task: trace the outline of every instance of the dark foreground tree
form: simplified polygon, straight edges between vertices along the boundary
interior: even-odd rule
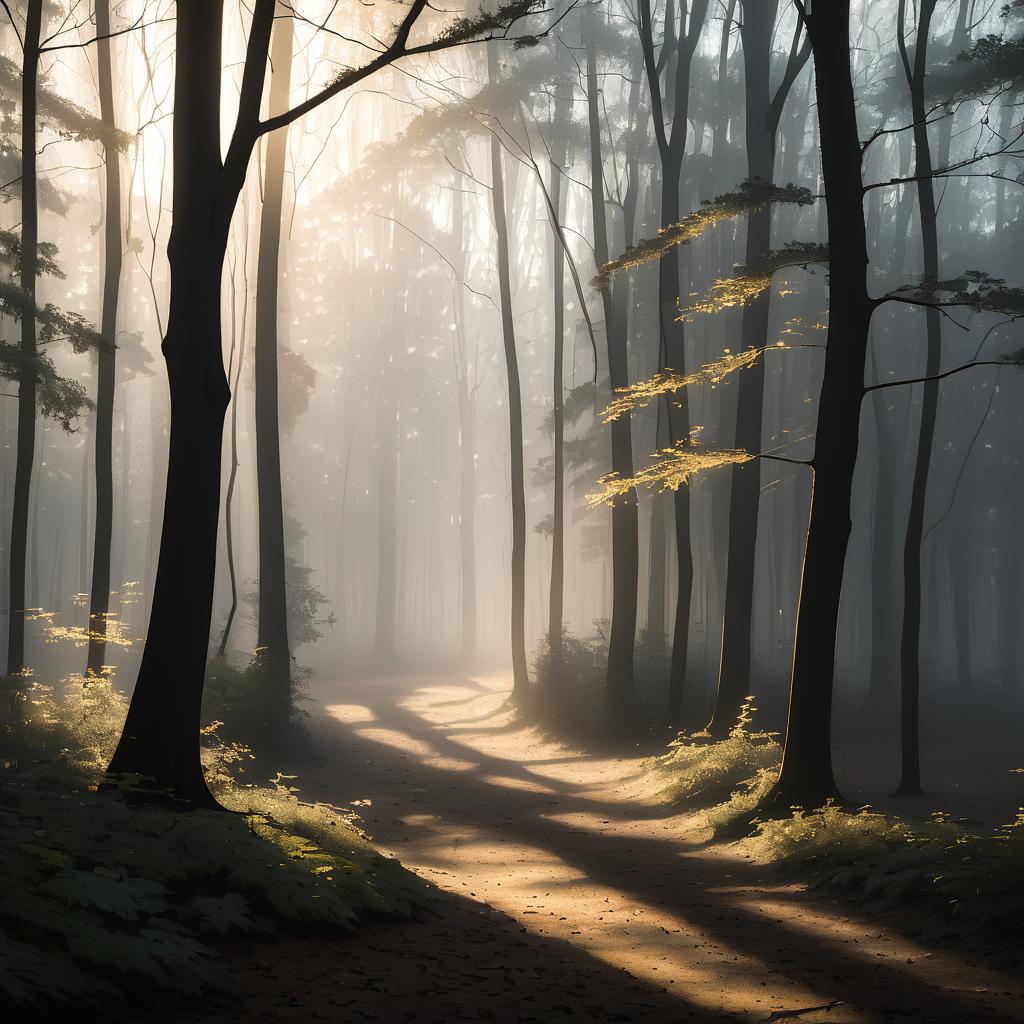
[[[472,19],[453,21],[447,30],[425,43],[410,44],[410,35],[428,6],[427,0],[412,0],[389,43],[362,67],[341,72],[329,85],[282,114],[259,118],[276,0],[255,0],[248,39],[237,113],[226,155],[221,159],[220,136],[223,0],[179,0],[177,5],[173,143],[174,147],[173,222],[169,241],[170,299],[167,329],[162,346],[170,387],[171,421],[166,496],[159,557],[147,640],[125,726],[108,770],[112,775],[134,777],[190,806],[217,806],[203,777],[199,756],[200,713],[213,598],[224,419],[229,397],[221,344],[221,278],[230,224],[254,146],[261,136],[282,128],[329,99],[403,58],[504,34],[511,23],[534,10],[534,0],[518,0]]]
[[[850,501],[859,441],[859,426],[869,325],[873,307],[867,288],[868,255],[863,208],[861,152],[850,63],[849,0],[825,0],[801,9],[812,47],[830,253],[829,322],[824,372],[818,402],[811,505],[798,605],[787,731],[781,771],[767,801],[779,809],[794,805],[816,807],[838,794],[832,768],[831,715],[836,640],[846,553],[851,528]]]

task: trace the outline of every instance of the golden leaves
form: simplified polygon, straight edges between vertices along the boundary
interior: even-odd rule
[[[753,365],[764,352],[788,347],[782,341],[774,345],[748,349],[738,353],[732,353],[727,349],[720,358],[704,365],[692,373],[683,375],[667,368],[647,379],[638,381],[626,387],[616,389],[616,396],[601,413],[602,422],[609,423],[635,410],[645,407],[662,395],[674,393],[691,385],[718,384],[727,376],[741,369]]]
[[[727,449],[709,450],[696,447],[696,429],[690,438],[663,449],[651,456],[654,461],[631,477],[622,477],[613,472],[600,477],[597,482],[601,485],[602,490],[586,495],[587,506],[592,509],[604,504],[611,506],[617,499],[637,489],[643,488],[654,491],[676,490],[685,484],[693,474],[722,466],[740,464],[750,461],[757,456],[740,449]]]

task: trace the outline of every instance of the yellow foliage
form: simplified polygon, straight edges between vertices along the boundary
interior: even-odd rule
[[[616,499],[640,488],[659,491],[679,489],[693,474],[724,465],[742,464],[756,457],[747,452],[739,449],[702,450],[696,447],[695,437],[658,451],[651,457],[654,461],[631,477],[622,477],[613,472],[600,477],[596,483],[602,485],[602,490],[586,495],[587,507],[595,508],[603,504],[613,505]]]
[[[754,274],[717,279],[713,283],[706,298],[680,309],[678,321],[691,322],[695,314],[714,314],[726,309],[742,306],[760,296],[770,288],[772,281],[772,272],[760,274]]]
[[[91,640],[98,640],[114,646],[131,647],[135,641],[126,634],[124,624],[111,613],[106,618],[106,628],[104,632],[79,626],[48,626],[45,630],[46,642],[50,644],[68,640],[77,647],[86,647]]]
[[[749,349],[735,354],[726,349],[721,358],[704,365],[692,373],[683,375],[669,368],[645,380],[638,381],[626,387],[616,389],[617,398],[613,399],[602,412],[602,422],[609,423],[637,409],[645,407],[661,395],[677,392],[691,385],[709,384],[714,386],[732,373],[754,364],[767,349],[779,349],[787,347],[782,341],[775,345]]]

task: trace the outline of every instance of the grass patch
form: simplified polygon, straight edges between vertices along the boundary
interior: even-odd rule
[[[223,939],[241,936],[269,937],[287,930],[350,930],[366,914],[407,915],[424,897],[423,884],[394,860],[380,856],[360,830],[354,813],[326,804],[301,802],[287,780],[278,777],[267,786],[240,786],[234,781],[238,768],[251,756],[245,746],[221,740],[214,726],[204,731],[203,763],[214,794],[233,814],[203,811],[180,813],[154,804],[132,805],[115,792],[96,791],[123,721],[127,701],[110,680],[72,681],[59,691],[24,680],[6,691],[7,707],[2,737],[5,768],[0,783],[0,869],[5,879],[4,901],[0,901],[0,995],[19,1007],[33,1007],[56,1001],[107,1005],[129,997],[160,1001],[200,995],[209,989],[229,987],[213,947]]]

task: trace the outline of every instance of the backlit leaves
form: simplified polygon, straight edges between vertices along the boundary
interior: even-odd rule
[[[775,273],[780,270],[795,267],[803,267],[828,261],[828,246],[820,243],[807,243],[794,241],[779,249],[770,251],[756,263],[736,266],[731,277],[716,280],[705,297],[685,307],[681,307],[679,320],[688,322],[697,314],[713,315],[726,309],[743,306],[769,291]]]
[[[586,500],[589,508],[595,508],[603,504],[612,506],[616,500],[629,495],[635,490],[644,489],[658,492],[677,489],[687,483],[694,474],[722,466],[740,464],[750,461],[756,456],[739,449],[703,449],[698,446],[695,435],[688,440],[678,442],[674,445],[663,449],[651,456],[653,461],[631,477],[622,477],[613,472],[598,479],[601,490],[587,495]]]
[[[691,385],[718,384],[730,374],[752,365],[769,349],[783,349],[788,347],[780,341],[777,345],[749,349],[735,354],[726,349],[722,357],[703,366],[689,374],[678,374],[675,370],[668,369],[623,388],[616,389],[617,396],[602,412],[602,422],[609,423],[635,410],[645,407],[660,396],[677,392]]]
[[[725,193],[712,200],[703,202],[700,208],[676,224],[660,229],[656,237],[639,241],[636,245],[628,247],[622,256],[603,265],[592,283],[597,288],[607,287],[614,273],[659,260],[674,247],[691,242],[722,221],[732,220],[773,203],[789,203],[801,206],[811,204],[815,199],[807,188],[790,184],[779,186],[767,183],[759,179],[747,179],[734,192]]]

